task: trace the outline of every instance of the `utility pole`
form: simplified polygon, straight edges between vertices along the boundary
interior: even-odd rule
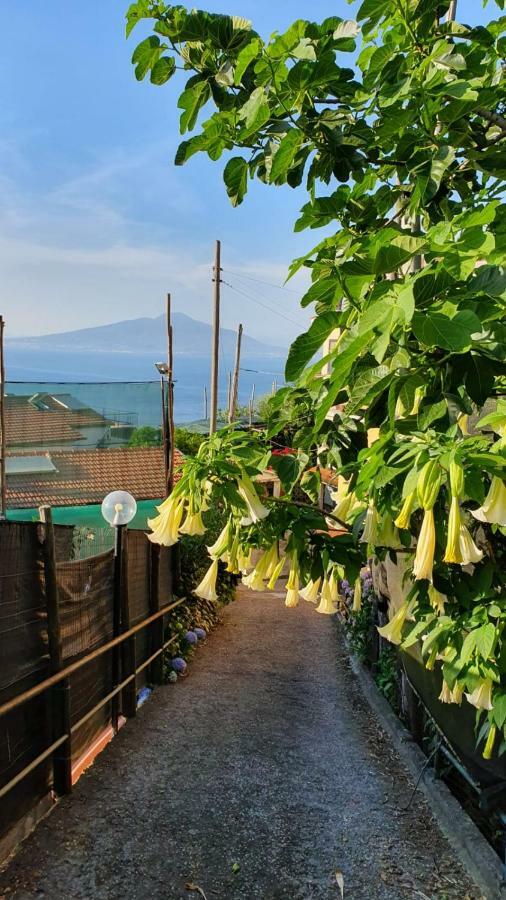
[[[3,317],[0,316],[0,483],[0,519],[5,519],[7,503],[6,498],[6,444],[5,421],[5,371],[4,348],[4,329],[5,323]]]
[[[167,361],[168,365],[167,384],[167,440],[166,444],[167,462],[167,484],[168,494],[170,494],[173,488],[174,476],[174,393],[173,370],[173,332],[171,316],[171,294],[167,293],[167,341],[168,357]]]
[[[229,407],[229,423],[233,422],[235,418],[238,396],[239,373],[240,367],[241,346],[243,329],[243,325],[239,323],[237,335],[236,352],[234,370],[232,382],[231,395]]]
[[[221,242],[217,239],[215,247],[215,261],[213,271],[213,281],[214,285],[213,298],[212,350],[211,365],[211,392],[210,405],[209,434],[216,432],[218,401],[218,379],[220,312],[221,263]]]
[[[253,384],[252,387],[251,395],[249,405],[249,424],[250,428],[252,426],[254,406],[255,392],[255,384]]]

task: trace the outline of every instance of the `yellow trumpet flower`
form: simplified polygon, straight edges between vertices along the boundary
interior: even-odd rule
[[[293,587],[287,589],[285,601],[285,605],[289,608],[293,608],[299,605],[299,583],[298,576],[294,578]]]
[[[353,612],[359,612],[362,606],[362,588],[360,576],[355,581],[353,602],[352,609]]]
[[[465,694],[467,701],[476,707],[476,708],[490,710],[492,709],[492,680],[489,678],[485,678],[480,680],[477,686],[471,694],[467,693]]]
[[[503,527],[506,526],[506,484],[498,477],[494,475],[487,496],[483,504],[479,509],[471,511],[473,516],[480,521],[499,525]]]
[[[373,500],[371,500],[368,506],[364,523],[364,527],[360,541],[361,542],[369,544],[375,544],[377,539],[378,521],[378,514]]]
[[[279,578],[284,567],[285,559],[286,558],[282,557],[274,569],[267,585],[268,590],[274,590],[277,582]]]
[[[152,530],[152,534],[148,534],[148,538],[151,542],[165,546],[171,546],[177,543],[179,539],[179,530],[184,510],[184,501],[181,500],[177,503],[174,502],[165,506],[164,510],[156,518],[148,520],[148,525]]]
[[[229,520],[224,527],[213,545],[207,547],[209,555],[213,558],[219,558],[227,551],[229,544],[231,533],[231,522]]]
[[[483,552],[477,547],[469,530],[465,524],[461,524],[459,535],[459,545],[462,565],[475,564],[479,562],[483,557]]]
[[[445,606],[446,596],[439,592],[431,583],[428,590],[428,594],[431,605],[438,615],[444,615],[445,610]]]
[[[398,645],[402,642],[402,632],[409,610],[409,605],[406,600],[389,622],[385,626],[379,627],[377,630],[382,637],[392,643]]]
[[[199,536],[205,533],[206,529],[203,523],[201,512],[193,514],[188,513],[184,522],[179,530],[180,534],[184,534],[192,536]]]
[[[337,603],[339,599],[338,576],[337,571],[335,566],[332,566],[328,572],[328,576],[329,588],[332,602]]]
[[[491,724],[483,752],[483,758],[487,760],[491,759],[492,755],[497,732],[497,728],[495,724]]]
[[[320,603],[316,609],[316,612],[323,614],[332,615],[337,612],[334,603],[333,603],[328,579],[325,578],[323,582]]]
[[[243,477],[237,480],[238,491],[246,506],[248,511],[248,518],[254,523],[260,521],[269,515],[269,509],[262,504],[252,482],[247,475],[243,475]]]
[[[211,564],[204,577],[199,584],[193,591],[198,597],[214,602],[217,600],[218,596],[216,590],[216,584],[218,572],[218,561],[216,558]]]
[[[301,598],[309,602],[316,603],[318,599],[318,595],[321,582],[321,576],[316,581],[310,580],[306,587],[302,589],[299,593]]]
[[[432,576],[435,546],[436,537],[435,532],[433,508],[425,510],[421,529],[417,544],[415,557],[413,567],[414,576],[416,580],[421,580],[426,579],[432,582]]]
[[[411,516],[415,503],[417,494],[414,489],[404,500],[400,511],[397,517],[394,521],[395,527],[402,529],[409,529]]]
[[[452,496],[451,501],[448,523],[448,531],[446,548],[444,558],[444,562],[457,564],[462,563],[462,556],[460,546],[460,531],[462,523],[461,519],[460,504],[457,496]]]
[[[441,692],[438,698],[442,703],[450,704],[454,702],[452,695],[452,692],[445,680],[443,680]]]

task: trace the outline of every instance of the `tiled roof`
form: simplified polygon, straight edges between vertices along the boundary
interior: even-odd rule
[[[107,425],[107,421],[103,416],[90,408],[71,409],[59,408],[41,409],[31,403],[28,396],[12,396],[5,397],[5,421],[7,446],[41,446],[65,443],[73,443],[83,439],[83,435],[79,432],[79,428],[94,426]]]
[[[30,475],[7,475],[7,507],[11,509],[18,508],[34,508],[46,503],[52,506],[69,506],[101,503],[106,494],[117,489],[129,491],[137,499],[156,499],[165,496],[163,452],[161,447],[127,448],[56,450],[50,452],[50,457],[57,471]],[[176,450],[175,464],[177,468],[182,461],[182,455]],[[34,454],[16,453],[15,456]]]

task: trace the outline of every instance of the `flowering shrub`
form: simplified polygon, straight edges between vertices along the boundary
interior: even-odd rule
[[[128,33],[142,17],[153,20],[154,31],[134,51],[135,75],[161,85],[183,68],[190,76],[179,99],[182,135],[195,129],[201,112],[210,113],[199,132],[184,139],[176,154],[177,165],[204,151],[215,161],[226,151],[225,186],[234,206],[242,202],[251,179],[308,191],[295,230],[327,227],[326,237],[290,267],[291,274],[306,266],[312,282],[301,303],[315,312],[310,328],[293,342],[286,364],[287,385],[272,398],[267,434],[244,437],[227,431],[211,437],[185,465],[180,483],[152,523],[154,540],[171,545],[180,533],[201,534],[207,509],[221,502],[228,520],[220,541],[210,549],[211,565],[197,592],[213,597],[220,560],[230,572],[243,572],[253,590],[275,585],[284,561],[276,554],[279,538],[286,540],[287,607],[297,606],[302,588],[313,600],[314,584],[320,579],[318,613],[335,612],[337,580],[346,572],[356,614],[361,608],[360,568],[373,556],[390,563],[390,579],[403,578],[382,636],[403,648],[419,640],[427,667],[441,660],[444,682],[442,700],[469,702],[478,709],[485,757],[505,749],[506,669],[504,578],[506,403],[504,328],[506,209],[504,203],[504,17],[476,27],[454,21],[455,3],[445,0],[400,3],[396,0],[363,0],[354,22],[333,15],[320,23],[298,20],[283,34],[264,41],[244,18],[191,11],[156,0],[136,0],[127,13]],[[314,502],[320,489],[316,462],[341,474],[331,520],[294,499],[299,488]],[[275,469],[286,493],[263,504],[253,478],[269,465]],[[268,441],[283,431],[297,452],[293,455],[273,455]],[[331,539],[327,525],[337,520],[347,531]],[[263,552],[253,568],[250,555],[252,547]],[[483,416],[470,434],[467,417]],[[323,362],[313,357],[326,344]]]

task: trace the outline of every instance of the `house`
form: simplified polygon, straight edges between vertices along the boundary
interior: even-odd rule
[[[160,499],[165,496],[163,449],[159,447],[120,447],[88,449],[56,449],[45,452],[29,451],[9,452],[6,458],[7,509],[11,510],[18,509],[35,509],[44,504],[57,508],[100,504],[107,493],[120,489],[128,491],[138,500]],[[176,449],[175,454],[176,472],[183,458]]]
[[[95,447],[127,443],[137,423],[135,415],[127,413],[100,413],[78,400],[69,393],[53,394],[42,392],[31,395],[6,395],[5,400],[5,415],[6,443],[9,451],[33,448]]]

